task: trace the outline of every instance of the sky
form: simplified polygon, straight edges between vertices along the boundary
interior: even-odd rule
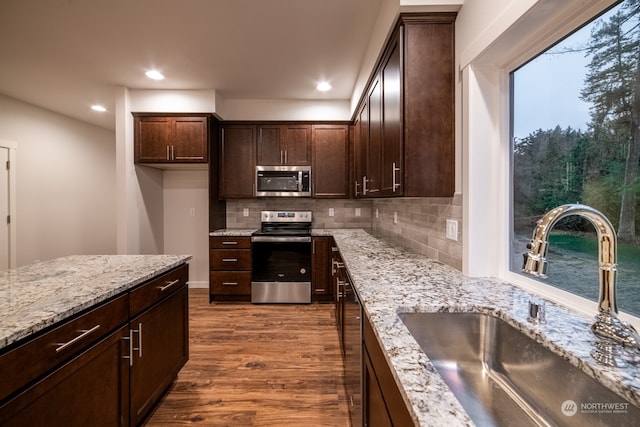
[[[564,53],[544,53],[514,72],[514,138],[522,138],[539,129],[552,129],[559,125],[563,128],[570,127],[574,129],[587,130],[587,124],[590,120],[589,113],[589,104],[580,99],[580,92],[583,87],[586,70],[589,60],[583,51]],[[561,51],[565,48],[577,48],[584,47],[588,40],[590,31],[588,26],[580,30],[558,45],[551,49],[551,52]]]

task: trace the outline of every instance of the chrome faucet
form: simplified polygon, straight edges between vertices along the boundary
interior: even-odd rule
[[[594,344],[594,349],[591,354],[598,362],[608,366],[622,366],[626,364],[620,357],[622,347],[640,351],[640,337],[631,324],[619,321],[616,297],[617,251],[617,241],[615,231],[609,220],[600,212],[586,205],[574,204],[568,204],[557,207],[548,212],[538,221],[531,241],[527,246],[529,250],[524,256],[523,272],[542,278],[546,278],[547,262],[546,258],[549,232],[558,221],[568,216],[576,215],[586,219],[595,227],[598,240],[599,274],[599,292],[598,311],[591,329],[597,340]]]

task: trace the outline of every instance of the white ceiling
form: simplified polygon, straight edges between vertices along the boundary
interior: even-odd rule
[[[227,99],[350,99],[382,1],[383,0],[0,0],[0,93],[108,129],[114,129],[114,86],[141,89],[214,89]],[[166,80],[158,82],[145,78],[144,71],[155,67],[165,74]],[[327,93],[317,92],[314,84],[323,79],[330,81],[334,89]],[[109,112],[100,114],[89,109],[94,102],[104,104]]]

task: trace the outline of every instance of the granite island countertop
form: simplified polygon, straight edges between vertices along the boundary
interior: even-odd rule
[[[185,263],[192,258],[191,255],[88,255],[86,256],[69,256],[35,263],[14,269],[0,271],[0,350],[30,335],[110,298],[126,291],[166,271]]]
[[[465,312],[486,313],[499,317],[562,357],[615,392],[640,407],[640,365],[631,365],[626,368],[608,368],[597,364],[590,356],[592,337],[590,329],[593,318],[546,300],[546,325],[534,325],[527,321],[529,300],[533,295],[519,288],[496,279],[467,277],[457,270],[404,248],[400,245],[362,230],[335,229],[325,231],[334,237],[366,314],[369,318],[392,371],[418,426],[468,426],[474,424],[399,317],[400,312]]]

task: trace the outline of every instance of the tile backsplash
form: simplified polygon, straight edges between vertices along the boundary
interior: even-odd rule
[[[385,198],[366,200],[328,199],[261,199],[227,200],[227,228],[234,229],[259,228],[260,222],[260,210],[311,210],[313,214],[313,228],[361,228],[375,231],[429,257],[460,270],[462,269],[462,198],[460,194],[450,198]],[[446,219],[458,220],[458,241],[453,241],[445,238]],[[394,224],[394,213],[398,221]],[[329,216],[332,209],[334,216]],[[244,216],[245,208],[248,216]]]

